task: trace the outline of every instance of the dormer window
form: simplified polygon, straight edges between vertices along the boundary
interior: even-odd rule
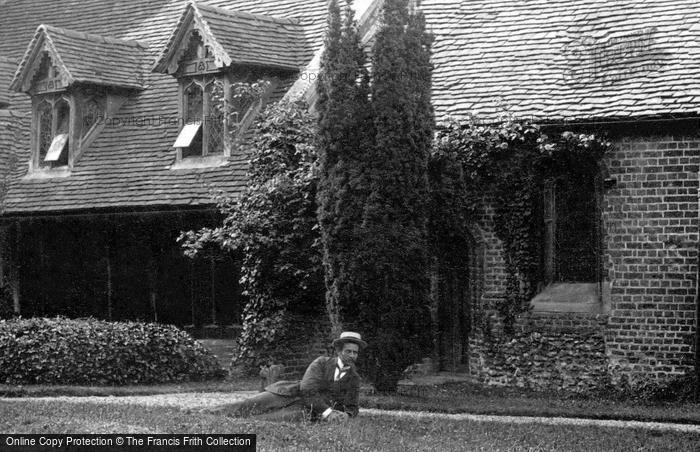
[[[298,21],[245,13],[214,7],[189,0],[172,34],[165,44],[153,68],[154,72],[169,74],[177,79],[179,86],[181,127],[173,144],[177,155],[173,169],[222,164],[232,153],[259,109],[281,79],[288,80],[296,74],[304,57],[295,44],[303,41],[303,30]]]
[[[33,113],[32,160],[29,168],[38,169],[49,169],[69,166],[73,145],[73,117],[74,112],[72,96],[66,92],[66,84],[59,69],[53,65],[50,57],[47,52],[43,52],[37,72],[32,81],[30,91],[33,95]]]
[[[68,176],[74,164],[97,136],[105,123],[99,119],[114,113],[125,100],[130,90],[142,88],[143,81],[141,60],[147,56],[144,46],[134,41],[127,41],[52,27],[47,25],[40,25],[28,46],[10,85],[10,89],[30,95],[32,100],[32,132],[31,139],[32,153],[29,162],[29,176],[36,172],[38,177]]]
[[[217,68],[212,54],[197,32],[193,32],[190,40],[190,44],[183,57],[177,71],[181,93],[181,108],[183,125],[173,146],[178,150],[178,160],[193,158],[228,156],[249,112],[253,109],[255,102],[252,98],[262,95],[262,91],[253,97],[250,91],[242,93],[238,86],[245,85],[252,76],[231,70],[224,72]]]

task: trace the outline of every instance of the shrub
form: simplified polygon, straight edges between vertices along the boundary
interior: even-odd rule
[[[625,380],[618,391],[622,397],[645,402],[681,402],[698,401],[698,379],[694,372],[683,375],[676,376],[664,381],[657,381],[650,378],[639,378],[633,384]]]
[[[19,319],[0,321],[0,383],[13,384],[88,384],[113,385],[176,382],[223,378],[224,374],[215,357],[186,333],[170,325],[130,322],[109,322],[92,319],[39,318]]]

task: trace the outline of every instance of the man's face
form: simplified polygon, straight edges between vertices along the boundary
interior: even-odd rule
[[[340,351],[338,355],[342,361],[346,365],[350,365],[355,363],[357,359],[359,351],[359,345],[352,343],[345,343]]]

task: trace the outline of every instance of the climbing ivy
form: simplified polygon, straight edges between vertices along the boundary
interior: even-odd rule
[[[180,238],[185,254],[191,257],[217,248],[240,256],[242,261],[240,283],[247,301],[242,314],[243,329],[238,341],[239,353],[234,362],[252,370],[261,363],[282,358],[280,344],[289,327],[290,314],[319,314],[324,308],[323,272],[316,215],[317,159],[314,145],[315,122],[304,103],[281,101],[267,108],[255,122],[247,152],[251,156],[247,188],[237,201],[219,195],[217,201],[224,218],[222,226],[183,233]]]
[[[527,302],[533,297],[542,278],[541,252],[543,248],[542,205],[542,192],[545,181],[569,177],[574,167],[579,172],[597,173],[599,161],[610,148],[610,143],[593,135],[566,132],[550,137],[536,125],[529,122],[506,119],[494,125],[479,124],[472,118],[462,123],[451,122],[439,131],[430,159],[430,175],[432,200],[430,226],[432,248],[437,257],[445,255],[445,249],[460,241],[467,242],[467,225],[487,204],[493,207],[495,233],[503,243],[506,277],[504,298],[496,307],[503,318],[506,329],[510,331],[515,316],[525,308]]]

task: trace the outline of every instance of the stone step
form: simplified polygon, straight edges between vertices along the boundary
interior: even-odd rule
[[[237,347],[236,340],[232,339],[198,339],[198,342],[202,344],[206,348],[216,357],[220,364],[224,369],[228,369],[231,363],[231,361],[237,351]]]

